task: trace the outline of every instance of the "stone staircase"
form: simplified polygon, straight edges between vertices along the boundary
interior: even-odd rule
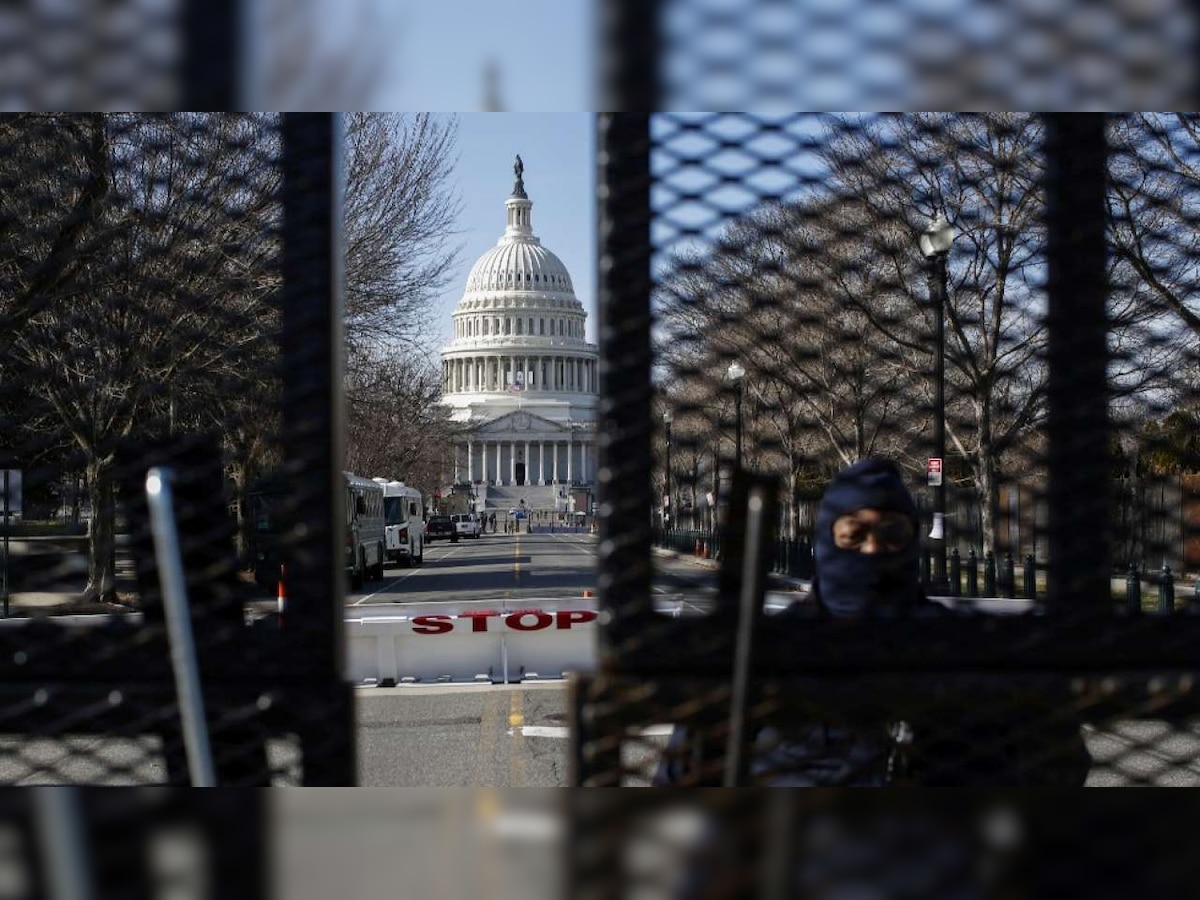
[[[497,486],[493,485],[487,488],[486,497],[486,508],[490,510],[507,510],[511,508],[519,508],[524,498],[526,510],[554,510],[556,496],[559,490],[567,490],[565,485],[554,486],[550,485]]]

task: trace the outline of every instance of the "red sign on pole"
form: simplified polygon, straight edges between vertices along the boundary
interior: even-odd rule
[[[929,486],[939,486],[942,484],[943,470],[943,460],[940,458],[929,458],[927,462],[927,468],[928,482]]]

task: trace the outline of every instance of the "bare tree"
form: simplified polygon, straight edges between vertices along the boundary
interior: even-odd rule
[[[936,210],[947,210],[959,232],[949,260],[949,297],[946,310],[947,434],[956,457],[966,468],[981,501],[984,544],[994,546],[1000,478],[1010,455],[1021,453],[1045,414],[1043,257],[1041,124],[1034,115],[1004,114],[916,114],[868,120],[845,119],[829,139],[825,156],[834,178],[831,190],[870,211],[873,221],[864,224],[882,264],[890,268],[889,309],[880,310],[872,293],[859,296],[855,304],[876,328],[905,353],[915,377],[931,370],[936,309],[925,287],[925,266],[916,249],[916,235]],[[908,240],[898,239],[895,229],[908,232]]]
[[[448,417],[448,410],[439,403],[441,396],[440,374],[433,364],[396,354],[382,353],[349,374],[347,385],[348,406],[359,413],[350,417],[345,468],[355,472],[401,480],[427,494],[441,484],[440,475],[454,448],[455,427]]]
[[[346,327],[350,368],[357,366],[362,353],[386,345],[414,349],[430,336],[432,302],[449,279],[459,249],[449,245],[460,204],[450,185],[457,128],[454,120],[442,121],[429,114],[387,114],[357,113],[347,116],[346,135],[345,253]]]
[[[94,162],[107,186],[101,210],[91,225],[91,241],[73,263],[82,274],[72,287],[42,298],[13,339],[13,351],[28,375],[27,387],[44,401],[58,427],[78,446],[84,460],[92,510],[87,597],[113,599],[114,466],[116,444],[132,437],[167,433],[175,427],[176,410],[222,422],[231,397],[245,399],[245,387],[273,364],[266,349],[274,313],[266,301],[278,284],[271,272],[275,249],[272,233],[274,185],[262,143],[267,132],[254,117],[173,115],[169,116],[116,116],[83,120],[99,149]],[[39,203],[51,208],[58,195],[49,189]]]

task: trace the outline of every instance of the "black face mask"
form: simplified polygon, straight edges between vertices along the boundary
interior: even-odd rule
[[[899,553],[871,554],[837,548],[830,537],[828,541],[817,540],[817,568],[820,600],[825,609],[835,616],[852,616],[890,611],[904,611],[918,598],[915,543]]]
[[[838,474],[825,493],[817,516],[815,550],[818,592],[822,606],[834,616],[853,616],[891,611],[900,612],[910,607],[920,595],[916,565],[918,548],[915,534],[915,506],[897,467],[888,460],[866,459]],[[907,515],[914,523],[912,537],[907,545],[896,551],[884,553],[868,553],[836,547],[832,527],[838,517],[862,509],[889,510]]]

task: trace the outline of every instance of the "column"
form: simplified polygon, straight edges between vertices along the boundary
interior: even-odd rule
[[[589,446],[586,442],[581,444],[581,455],[580,482],[584,484],[588,484],[588,461],[587,459]]]
[[[544,486],[546,484],[545,473],[545,456],[544,452],[545,446],[545,441],[539,441],[539,484]]]
[[[553,466],[552,464],[553,476],[553,481],[558,482],[558,451],[559,442],[555,441],[552,444]]]
[[[524,482],[527,486],[533,484],[532,475],[532,466],[531,443],[527,440],[525,443],[525,480]]]
[[[469,483],[474,483],[473,462],[473,441],[470,439],[467,440],[467,479]]]
[[[496,476],[495,481],[497,485],[502,484],[501,452],[502,448],[502,442],[498,440],[495,442],[496,450]]]
[[[512,485],[516,485],[516,443],[513,441],[509,441],[510,451],[510,478],[508,484]]]
[[[573,445],[572,438],[569,434],[567,444],[567,481],[569,485],[572,480],[572,465]]]

